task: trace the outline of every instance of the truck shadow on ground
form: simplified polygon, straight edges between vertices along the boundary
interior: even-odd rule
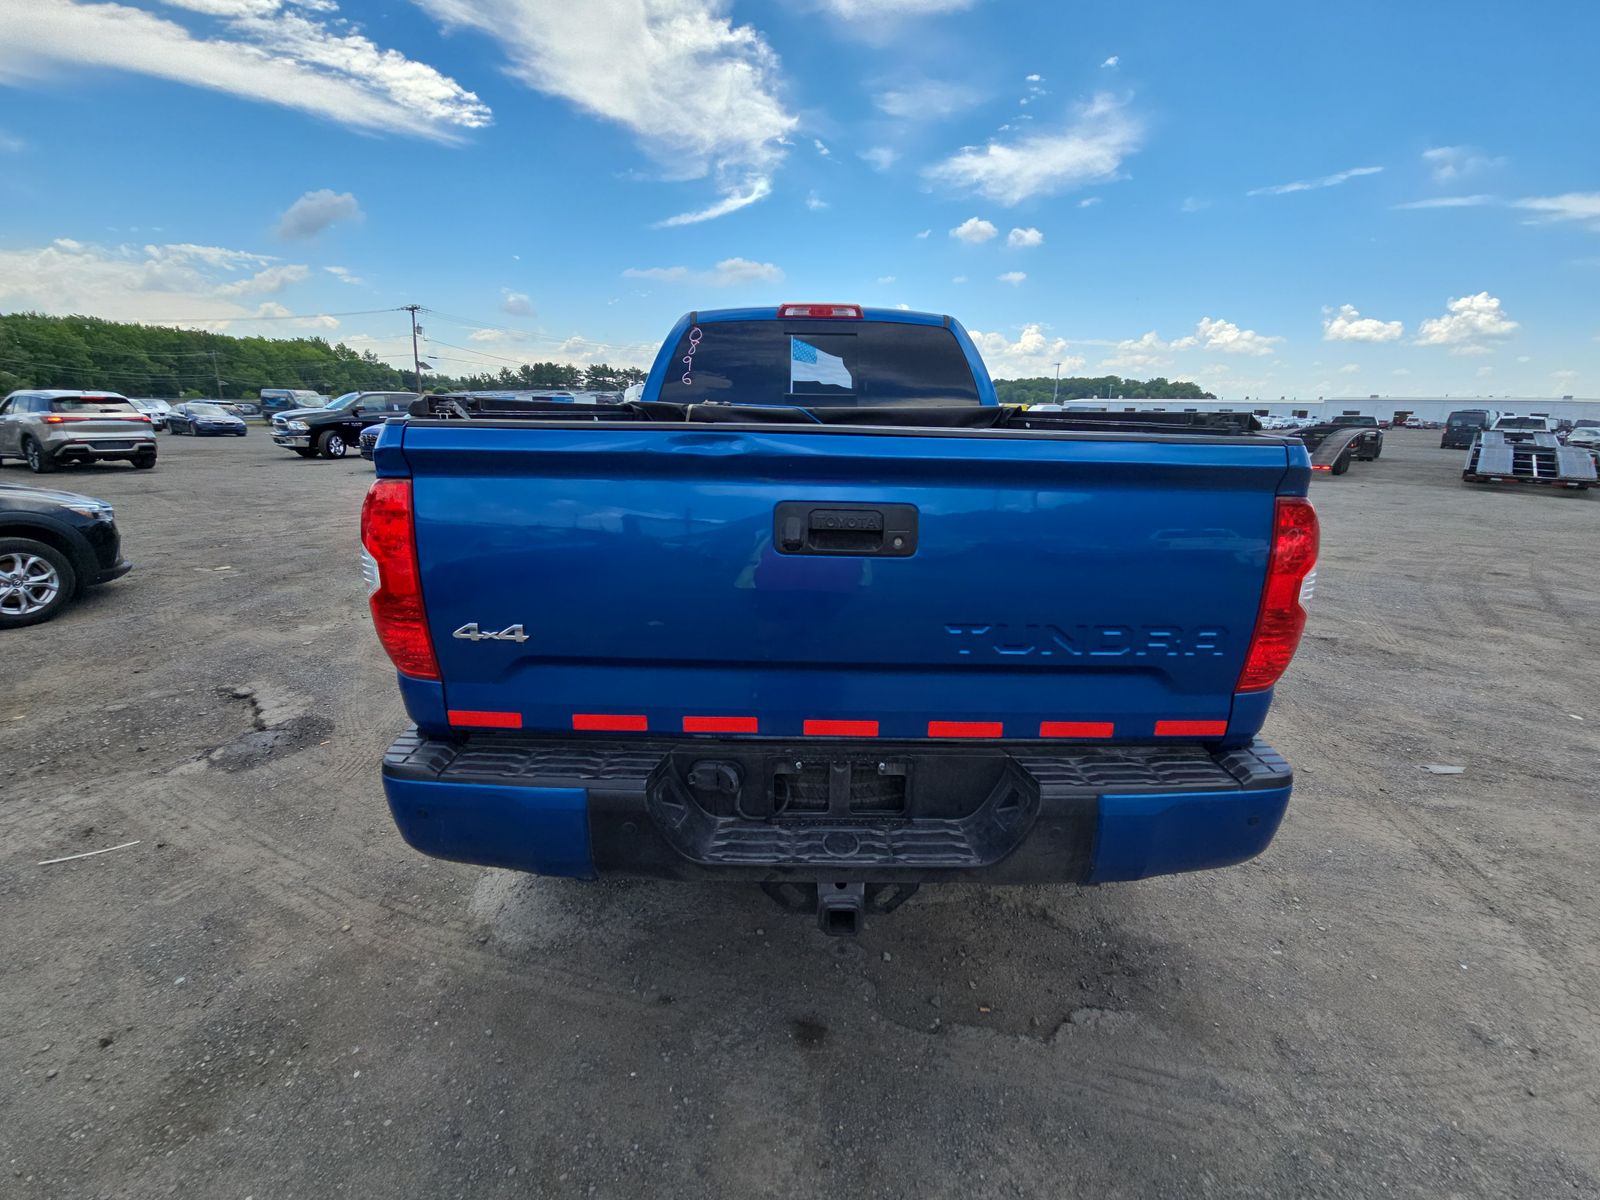
[[[1136,1019],[1140,1012],[1171,1001],[1189,968],[1183,950],[1151,934],[1148,905],[1132,889],[1002,888],[963,884],[928,885],[892,914],[871,915],[858,937],[832,937],[819,930],[815,916],[784,912],[753,884],[712,884],[625,880],[584,883],[491,870],[474,889],[470,909],[484,950],[527,967],[534,978],[540,967],[556,965],[598,987],[662,1005],[704,1004],[756,1018],[792,1010],[798,1039],[821,1023],[814,1014],[822,997],[845,998],[845,1005],[823,1004],[835,1017],[874,1016],[920,1032],[967,1025],[1023,1037],[1052,1038],[1064,1025]]]

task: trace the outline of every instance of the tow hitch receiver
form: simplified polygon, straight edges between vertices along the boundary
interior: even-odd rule
[[[919,885],[910,883],[877,883],[822,880],[815,884],[783,882],[762,882],[762,890],[785,911],[796,913],[815,912],[820,930],[832,936],[854,936],[863,931],[866,913],[885,914],[896,909],[917,891]]]
[[[835,936],[852,936],[859,933],[864,924],[865,906],[865,884],[837,882],[830,885],[818,884],[817,915],[819,926],[824,933]]]

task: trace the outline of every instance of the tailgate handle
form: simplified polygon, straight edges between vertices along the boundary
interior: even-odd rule
[[[806,555],[905,557],[916,553],[918,514],[915,505],[791,501],[778,504],[775,511],[774,539],[780,553]]]

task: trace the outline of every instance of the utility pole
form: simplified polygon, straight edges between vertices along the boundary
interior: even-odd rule
[[[1059,393],[1059,383],[1061,362],[1055,362],[1055,383],[1052,400],[1052,403],[1058,403]]]
[[[217,362],[217,353],[214,349],[209,352],[212,361],[214,377],[216,385],[216,391],[215,395],[218,400],[223,399],[222,390],[222,383]]]
[[[403,310],[410,312],[413,347],[415,386],[418,393],[422,393],[420,358],[418,346],[418,333],[416,316],[421,306],[414,304],[403,306]]]

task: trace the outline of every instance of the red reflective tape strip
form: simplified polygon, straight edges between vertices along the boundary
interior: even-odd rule
[[[521,728],[524,722],[521,713],[511,712],[472,710],[447,710],[448,721],[453,726],[469,726],[495,728]]]
[[[929,721],[927,729],[928,737],[967,738],[997,738],[1003,735],[1003,722],[993,722]]]
[[[1040,723],[1039,736],[1046,738],[1056,737],[1073,738],[1109,738],[1113,736],[1115,726],[1110,722],[1092,722],[1046,721]]]
[[[1227,721],[1172,720],[1158,720],[1155,724],[1155,735],[1160,736],[1219,736],[1225,734],[1227,729]]]
[[[754,734],[759,731],[759,722],[757,717],[732,717],[686,716],[682,722],[683,731],[687,733],[737,733]]]
[[[643,715],[601,714],[585,714],[579,713],[572,716],[572,727],[576,731],[643,732],[648,730],[648,718]]]
[[[803,724],[803,733],[808,736],[877,737],[879,732],[879,722],[866,720],[824,720],[806,719]]]

